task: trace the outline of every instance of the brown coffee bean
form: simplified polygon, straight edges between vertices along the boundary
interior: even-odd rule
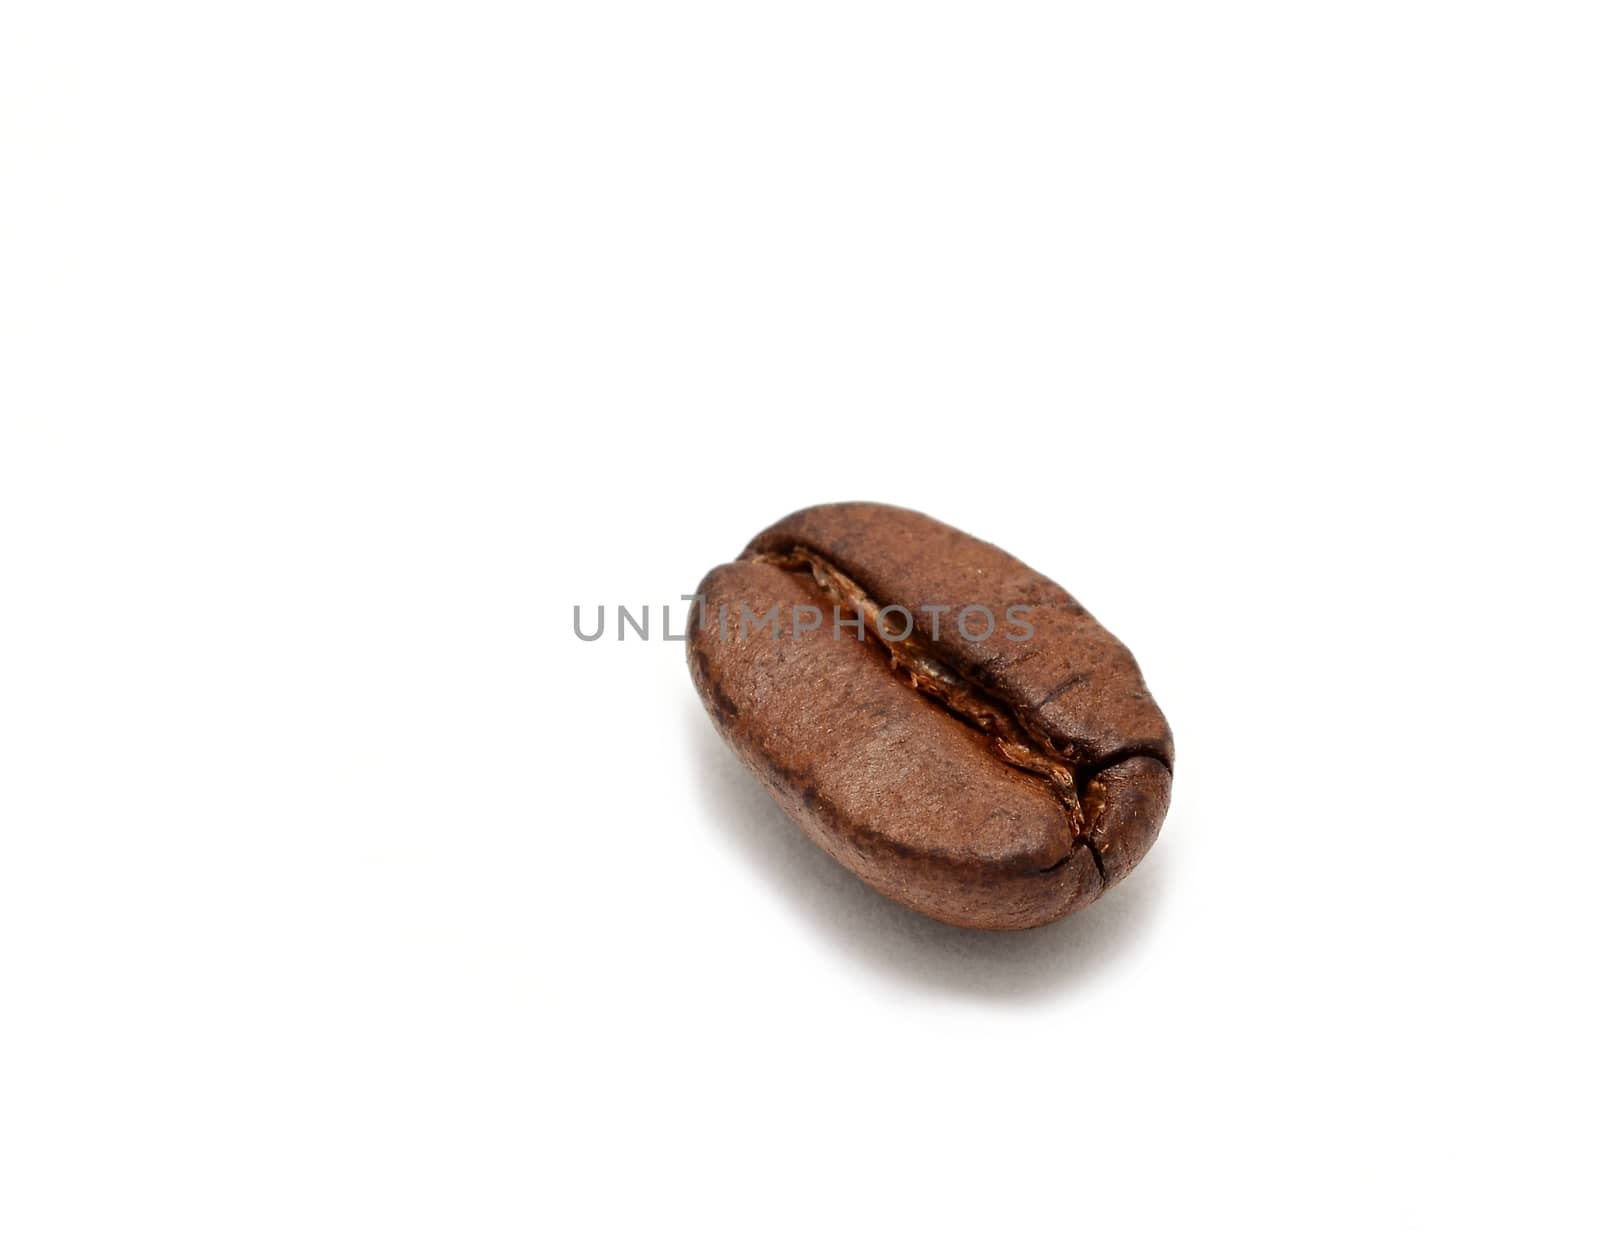
[[[987,929],[1022,929],[1051,922],[1091,902],[1133,868],[1154,842],[1169,803],[1172,736],[1130,653],[1059,586],[996,547],[916,512],[872,503],[842,503],[798,511],[756,536],[737,561],[712,569],[700,586],[700,621],[691,625],[687,652],[692,677],[721,734],[812,841],[885,896],[947,923]]]

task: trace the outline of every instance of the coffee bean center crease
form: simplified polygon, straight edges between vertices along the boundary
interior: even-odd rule
[[[1008,764],[1048,782],[1065,811],[1074,844],[1088,846],[1097,868],[1102,868],[1101,858],[1087,829],[1078,787],[1087,784],[1093,772],[1068,759],[1047,736],[1018,712],[937,658],[913,626],[904,639],[887,640],[879,624],[883,606],[833,563],[803,547],[796,546],[780,552],[754,554],[752,560],[811,577],[823,595],[864,622],[864,629],[874,644],[886,653],[896,676],[965,724],[990,737],[995,753]],[[1050,866],[1056,869],[1069,860],[1070,854]]]

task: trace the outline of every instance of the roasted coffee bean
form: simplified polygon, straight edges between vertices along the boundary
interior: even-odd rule
[[[988,929],[1023,929],[1054,921],[1092,902],[1133,868],[1154,843],[1169,802],[1174,744],[1131,653],[1062,588],[996,547],[916,512],[872,503],[841,503],[798,511],[756,536],[737,561],[714,568],[699,586],[699,614],[686,645],[692,678],[720,733],[813,842],[885,896],[949,924]]]

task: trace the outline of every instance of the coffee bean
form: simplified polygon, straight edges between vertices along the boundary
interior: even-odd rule
[[[700,607],[687,646],[692,678],[720,733],[813,842],[885,896],[949,924],[988,929],[1022,929],[1054,921],[1092,902],[1133,868],[1153,844],[1169,803],[1172,736],[1130,653],[1062,588],[998,548],[916,512],[872,503],[841,503],[798,511],[756,536],[737,561],[714,568],[699,586]]]

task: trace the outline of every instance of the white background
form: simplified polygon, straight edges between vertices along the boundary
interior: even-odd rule
[[[1595,1232],[1595,454],[1600,271],[1596,12],[1587,4],[318,4],[8,4],[0,32],[0,1228],[9,1234],[474,1234],[686,1231]],[[1135,650],[1177,736],[1176,801],[1150,859],[1103,903],[1053,928],[1003,938],[948,930],[883,902],[807,846],[714,737],[659,611],[791,508],[849,497],[908,504],[997,542],[1064,583]],[[579,643],[571,607],[651,606],[652,641]]]

